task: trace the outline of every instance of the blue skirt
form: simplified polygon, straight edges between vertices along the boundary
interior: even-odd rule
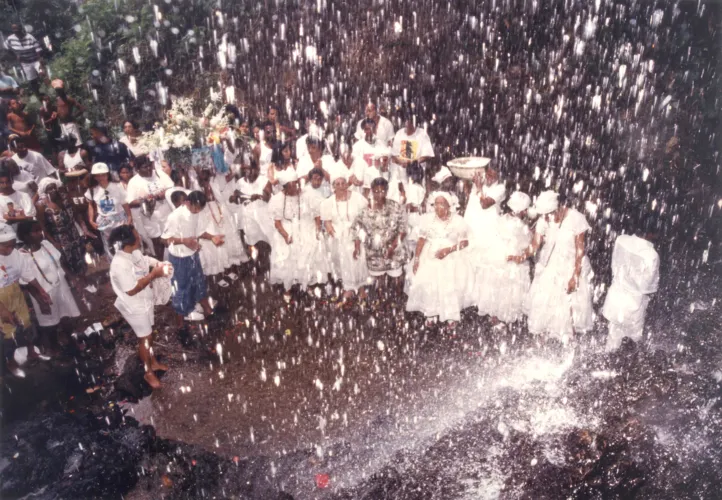
[[[207,287],[206,278],[202,269],[199,255],[197,252],[191,256],[185,257],[177,257],[169,254],[169,260],[173,267],[173,276],[171,282],[173,287],[172,304],[176,312],[184,316],[190,314],[194,309],[195,305],[207,296]]]

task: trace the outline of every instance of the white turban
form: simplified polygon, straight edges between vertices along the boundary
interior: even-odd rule
[[[5,243],[11,241],[16,241],[16,235],[14,229],[9,225],[4,223],[0,223],[0,243]]]
[[[431,193],[430,197],[431,203],[435,203],[436,199],[440,197],[445,199],[451,209],[454,205],[454,201],[450,193],[442,191],[435,191]]]
[[[44,177],[38,184],[38,195],[45,195],[47,190],[49,186],[54,185],[59,188],[62,184],[59,180],[51,177]]]
[[[549,190],[541,193],[537,198],[534,205],[533,209],[537,214],[541,215],[545,215],[555,211],[559,207],[558,197],[558,193]]]
[[[432,180],[437,183],[440,184],[450,177],[452,177],[452,174],[450,170],[446,166],[442,166],[440,170],[433,176]]]
[[[507,206],[516,214],[528,209],[531,204],[531,200],[529,196],[525,193],[518,191],[514,191],[507,202]]]
[[[298,180],[298,176],[295,170],[291,167],[285,168],[287,169],[276,172],[275,176],[281,186],[285,186],[287,184]]]
[[[344,178],[347,182],[350,177],[350,173],[349,169],[343,168],[343,169],[339,168],[333,169],[330,173],[330,181],[332,185],[338,178]]]
[[[375,147],[374,152],[374,159],[381,159],[389,157],[391,154],[391,150],[388,146],[382,145],[380,145]]]

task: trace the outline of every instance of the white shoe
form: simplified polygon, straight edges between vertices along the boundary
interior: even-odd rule
[[[190,321],[203,321],[205,318],[204,314],[198,312],[194,310],[184,318],[187,320]]]
[[[194,307],[194,312],[197,312],[203,314],[203,309],[200,303],[196,303],[196,304]]]
[[[23,370],[19,368],[15,368],[15,369],[10,370],[11,374],[19,378],[26,378],[26,374]]]
[[[13,355],[14,359],[18,366],[22,366],[27,361],[28,355],[28,347],[20,347],[15,350]]]

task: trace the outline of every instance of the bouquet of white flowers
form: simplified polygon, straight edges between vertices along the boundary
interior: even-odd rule
[[[139,141],[143,145],[150,151],[160,150],[165,151],[174,148],[190,148],[195,146],[201,133],[199,125],[192,112],[192,99],[185,97],[180,97],[173,100],[172,108],[166,112],[166,116],[162,123],[156,123],[152,131],[143,133]]]

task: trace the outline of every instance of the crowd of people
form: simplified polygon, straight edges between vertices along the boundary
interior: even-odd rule
[[[140,128],[130,120],[123,124],[124,137],[115,140],[104,123],[92,124],[86,137],[77,122],[85,108],[65,92],[62,80],[49,82],[57,97],[40,96],[42,136],[26,112],[20,88],[3,73],[0,91],[7,114],[3,133],[7,143],[0,169],[0,263],[3,279],[0,300],[4,359],[12,374],[25,376],[19,365],[24,356],[45,356],[30,341],[34,329],[52,346],[57,324],[83,314],[71,291],[94,259],[107,259],[116,307],[139,339],[138,353],[146,367],[146,380],[154,389],[161,385],[154,371],[168,369],[153,356],[154,307],[171,302],[179,325],[205,320],[214,314],[215,301],[208,294],[208,278],[241,272],[247,262],[285,293],[303,293],[316,298],[329,291],[338,296],[337,307],[349,309],[373,296],[423,314],[429,326],[440,321],[445,328],[455,328],[465,308],[473,307],[496,327],[524,321],[531,333],[569,341],[575,334],[590,331],[594,322],[592,270],[585,251],[590,228],[584,214],[564,203],[562,192],[526,193],[513,189],[492,166],[478,171],[472,181],[459,179],[445,166],[437,168],[433,143],[414,108],[402,108],[385,118],[371,101],[346,141],[326,141],[321,123],[308,119],[302,131],[281,123],[278,109],[272,106],[255,127],[232,106],[228,106],[227,124],[220,142],[223,169],[216,161],[194,162],[169,152],[148,150],[140,140]],[[641,339],[646,305],[657,287],[659,259],[651,243],[637,236],[624,234],[617,239],[612,262],[614,279],[601,312],[610,322],[609,348],[618,346],[623,336]]]

